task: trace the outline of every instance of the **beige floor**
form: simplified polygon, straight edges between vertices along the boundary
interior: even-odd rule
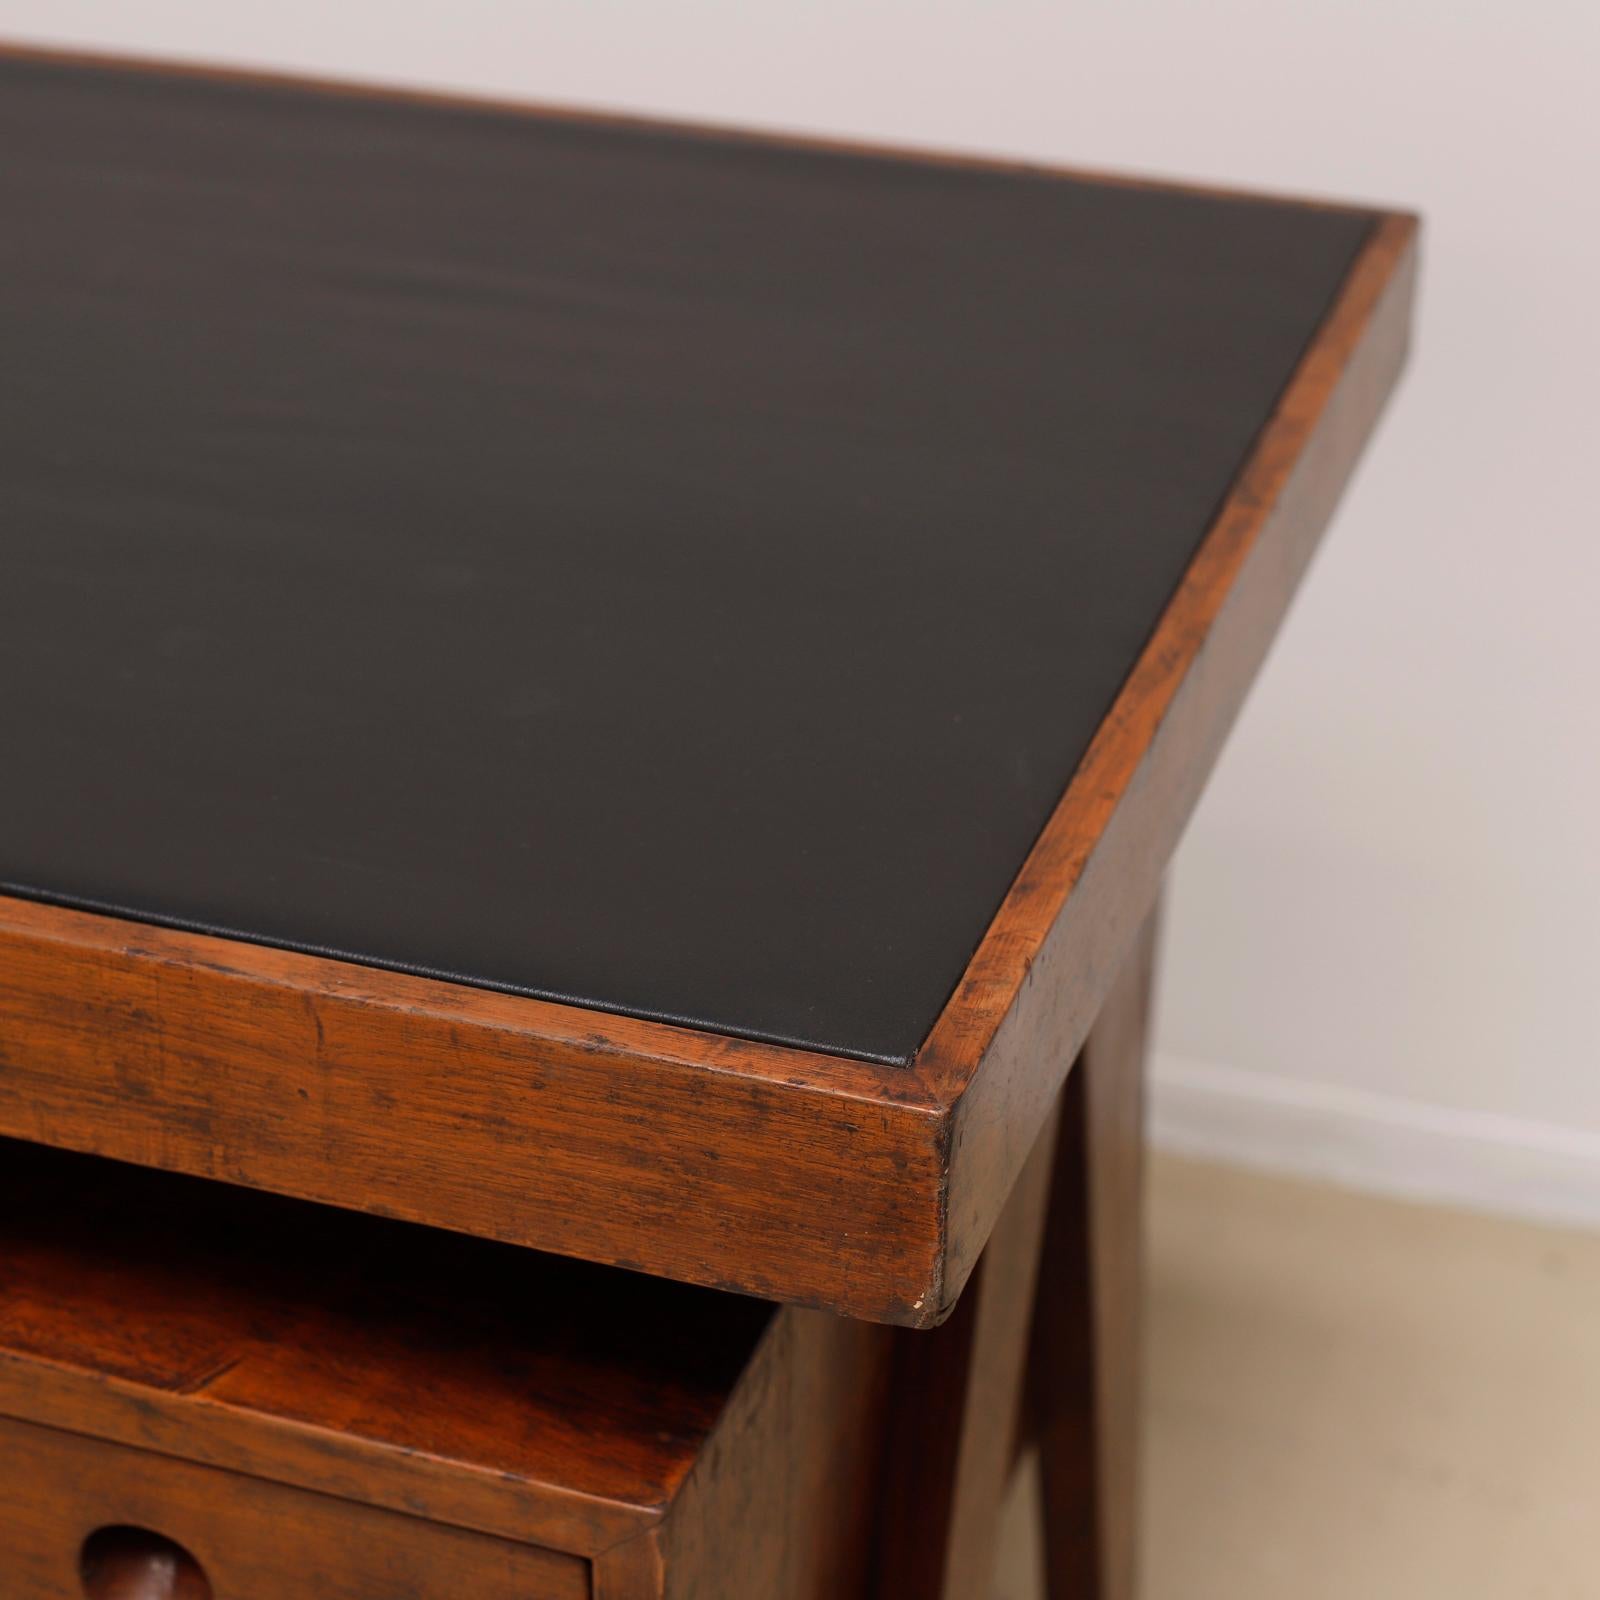
[[[1143,1600],[1596,1600],[1600,1595],[1600,1236],[1487,1219],[1167,1158],[1156,1159],[1151,1192]],[[1001,1600],[1032,1600],[1036,1557],[1025,1496],[1010,1506]]]

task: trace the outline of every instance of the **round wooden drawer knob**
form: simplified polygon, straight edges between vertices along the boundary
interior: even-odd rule
[[[80,1553],[79,1568],[85,1600],[213,1600],[213,1591],[199,1563],[177,1543],[148,1530],[127,1526],[111,1526],[98,1529],[85,1540]]]

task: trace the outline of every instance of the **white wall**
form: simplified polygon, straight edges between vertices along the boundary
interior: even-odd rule
[[[1171,1142],[1506,1207],[1600,1219],[1600,626],[1600,8],[1590,0],[1060,0],[653,3],[637,0],[293,0],[235,5],[119,0],[0,0],[0,33],[20,38],[280,67],[1152,171],[1415,205],[1428,215],[1419,356],[1184,846],[1175,874],[1159,1032],[1156,1129]]]

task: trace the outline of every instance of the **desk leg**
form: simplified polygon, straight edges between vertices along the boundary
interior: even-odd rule
[[[892,1402],[874,1594],[882,1600],[989,1600],[994,1577],[1001,1507],[1020,1446],[1040,1449],[1048,1600],[1133,1600],[1137,1495],[1144,1062],[1156,927],[1154,912],[1141,930],[1065,1085],[1058,1112],[1044,1130],[950,1320],[931,1331],[896,1330]]]
[[[1028,1341],[1041,1255],[1054,1144],[1053,1117],[1031,1155],[955,1310],[944,1324],[932,1330],[895,1330],[893,1386],[874,1594],[884,1600],[989,1600],[995,1568],[1001,1512],[1027,1396]]]
[[[1039,1447],[1048,1600],[1134,1600],[1137,1527],[1143,1180],[1144,1078],[1157,916],[1151,912],[1065,1085],[1030,1360],[1030,1401],[1025,1430]]]

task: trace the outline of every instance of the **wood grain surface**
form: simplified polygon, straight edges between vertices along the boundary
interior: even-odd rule
[[[1033,1317],[1052,1184],[1057,1116],[1052,1113],[985,1249],[972,1288],[949,1319],[936,1330],[898,1334],[886,1481],[877,1555],[877,1594],[943,1600],[989,1600],[998,1555],[1002,1504],[1012,1473],[1018,1435],[1029,1419],[1029,1326]]]
[[[313,1593],[335,1600],[420,1600],[465,1593],[509,1600],[745,1600],[842,1600],[868,1592],[882,1476],[893,1329],[733,1296],[63,1152],[0,1140],[0,1592],[9,1600],[78,1596],[81,1556],[90,1600],[268,1600]]]
[[[104,1526],[131,1525],[167,1534],[194,1557],[218,1600],[277,1600],[314,1593],[321,1600],[436,1600],[445,1595],[471,1595],[477,1600],[586,1600],[591,1590],[582,1560],[236,1474],[211,1469],[67,1432],[0,1417],[0,1536],[8,1600],[83,1600],[78,1554],[86,1538]],[[135,1590],[90,1595],[89,1600],[173,1600],[170,1595]]]
[[[1065,1085],[1029,1361],[1030,1396],[1020,1440],[1039,1449],[1047,1600],[1134,1600],[1139,1529],[1144,1218],[1144,1091],[1154,983],[1157,915],[1153,912],[1142,929]]]
[[[705,1451],[731,1397],[752,1370],[775,1311],[757,1302],[499,1245],[0,1140],[0,1414],[186,1458],[195,1463],[585,1556],[656,1526]]]

